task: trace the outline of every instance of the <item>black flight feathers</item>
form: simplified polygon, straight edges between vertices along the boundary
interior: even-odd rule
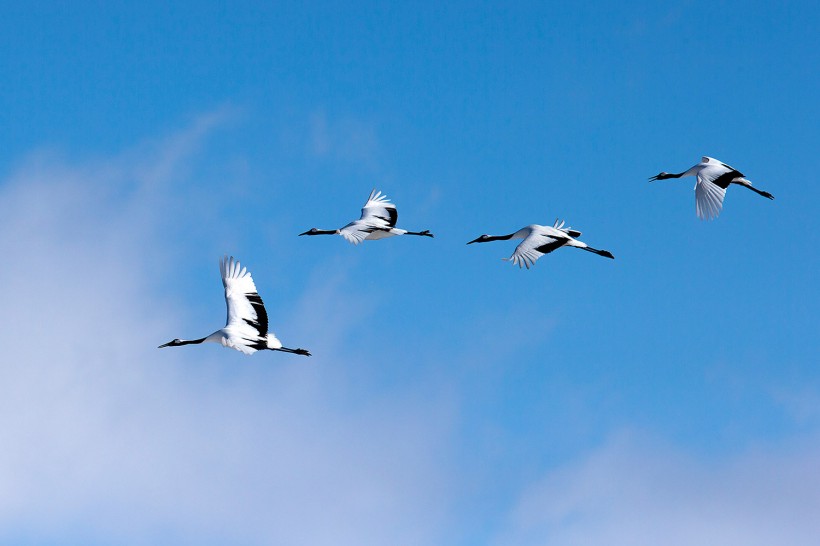
[[[255,320],[243,319],[246,323],[256,329],[260,338],[266,338],[268,331],[268,317],[262,300],[258,293],[254,292],[245,295],[255,310],[257,319]]]

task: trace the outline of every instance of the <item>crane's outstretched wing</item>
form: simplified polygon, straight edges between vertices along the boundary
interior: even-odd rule
[[[357,245],[364,241],[368,235],[378,230],[388,230],[392,228],[385,226],[380,226],[360,220],[353,221],[339,230],[339,234],[349,242],[355,245]]]
[[[220,261],[220,270],[225,291],[225,297],[227,308],[226,330],[235,336],[234,343],[231,347],[246,353],[250,353],[266,347],[266,341],[268,329],[268,317],[262,300],[258,293],[250,273],[237,261],[232,257],[225,256]]]
[[[547,235],[534,231],[519,244],[510,258],[505,259],[520,267],[525,266],[528,270],[540,257],[557,249],[565,245],[568,239]]]
[[[362,208],[361,213],[360,221],[379,227],[387,227],[391,228],[395,227],[398,216],[397,210],[395,204],[391,203],[387,197],[379,191],[373,189],[367,201]]]
[[[743,178],[743,174],[722,163],[713,165],[711,164],[699,171],[695,187],[696,201],[696,209],[698,217],[704,220],[710,220],[716,218],[721,212],[726,189],[735,178]]]
[[[340,235],[344,237],[348,242],[357,245],[364,241],[370,234],[376,231],[388,231],[395,227],[398,215],[395,205],[389,201],[386,196],[374,189],[361,210],[361,218],[351,222],[339,230]]]

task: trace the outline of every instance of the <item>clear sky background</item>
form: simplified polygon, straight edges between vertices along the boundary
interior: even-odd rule
[[[612,3],[447,2],[418,5],[284,2],[223,4],[150,2],[4,3],[0,20],[0,235],[3,326],[0,332],[0,544],[137,544],[726,545],[815,544],[820,532],[820,312],[817,220],[820,108],[820,9],[816,2],[627,2]],[[266,352],[250,357],[212,345],[157,350],[168,339],[202,337],[225,324],[218,257],[236,255],[252,272],[275,331],[286,345],[310,348],[313,358]],[[583,232],[582,241],[614,252],[615,261],[567,248],[544,257],[529,272],[505,263],[516,242],[464,246],[480,234],[504,234],[559,217]],[[709,223],[696,219],[692,178],[646,183],[653,174],[686,170],[706,154],[734,166],[777,199],[730,187],[721,217]],[[436,239],[404,237],[352,246],[339,237],[296,237],[311,227],[334,229],[355,218],[372,187],[382,189],[399,207],[399,228],[432,230]]]

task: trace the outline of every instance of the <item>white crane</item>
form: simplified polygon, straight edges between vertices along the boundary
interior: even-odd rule
[[[395,227],[398,216],[395,204],[391,203],[387,197],[374,189],[362,209],[360,219],[351,222],[342,228],[334,230],[322,230],[314,228],[298,235],[341,235],[349,242],[357,245],[365,240],[376,240],[398,235],[413,235],[433,237],[429,230],[418,232],[413,232]]]
[[[258,293],[250,273],[231,257],[224,256],[220,261],[220,270],[225,291],[225,298],[227,306],[227,322],[225,327],[201,339],[189,340],[175,339],[158,347],[178,346],[208,342],[215,342],[250,355],[259,350],[271,350],[311,356],[310,352],[302,348],[292,349],[284,347],[274,334],[268,330],[268,317],[262,300]]]
[[[514,239],[524,239],[516,248],[511,257],[503,260],[511,261],[520,268],[524,266],[528,269],[542,256],[564,246],[569,246],[582,249],[608,258],[615,259],[609,251],[595,249],[574,238],[580,236],[581,232],[568,227],[564,229],[564,222],[556,219],[554,226],[530,225],[508,235],[496,236],[482,235],[468,244]]]
[[[695,187],[696,205],[697,216],[703,220],[710,220],[717,217],[721,211],[726,190],[731,183],[743,186],[768,199],[775,199],[770,193],[756,189],[748,179],[740,172],[728,165],[716,159],[704,156],[699,163],[688,170],[677,174],[662,172],[648,180],[652,181],[696,175],[697,179]]]

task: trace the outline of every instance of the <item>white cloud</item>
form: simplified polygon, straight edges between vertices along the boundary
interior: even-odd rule
[[[816,544],[820,529],[820,439],[816,438],[776,448],[756,449],[718,459],[695,456],[632,434],[622,434],[579,461],[553,471],[523,492],[505,530],[498,538],[497,544],[578,546],[587,545],[671,545],[713,544],[746,546],[783,544],[798,545]]]
[[[104,543],[383,544],[436,543],[448,508],[448,404],[409,389],[394,399],[371,395],[351,404],[343,379],[348,363],[321,355],[309,360],[262,354],[249,357],[213,346],[159,351],[155,346],[182,333],[185,312],[162,298],[158,283],[172,266],[157,258],[172,255],[163,245],[162,194],[189,174],[206,135],[222,122],[222,113],[200,118],[186,130],[162,140],[138,146],[117,157],[72,163],[52,154],[35,154],[0,186],[1,248],[5,249],[0,285],[4,287],[0,406],[0,541],[21,537],[53,543],[97,540]],[[303,326],[298,329],[321,337],[305,345],[330,355],[344,337]],[[321,295],[327,309],[351,303],[331,283]],[[315,301],[308,296],[293,316],[319,325]],[[358,320],[369,316],[364,306]]]

